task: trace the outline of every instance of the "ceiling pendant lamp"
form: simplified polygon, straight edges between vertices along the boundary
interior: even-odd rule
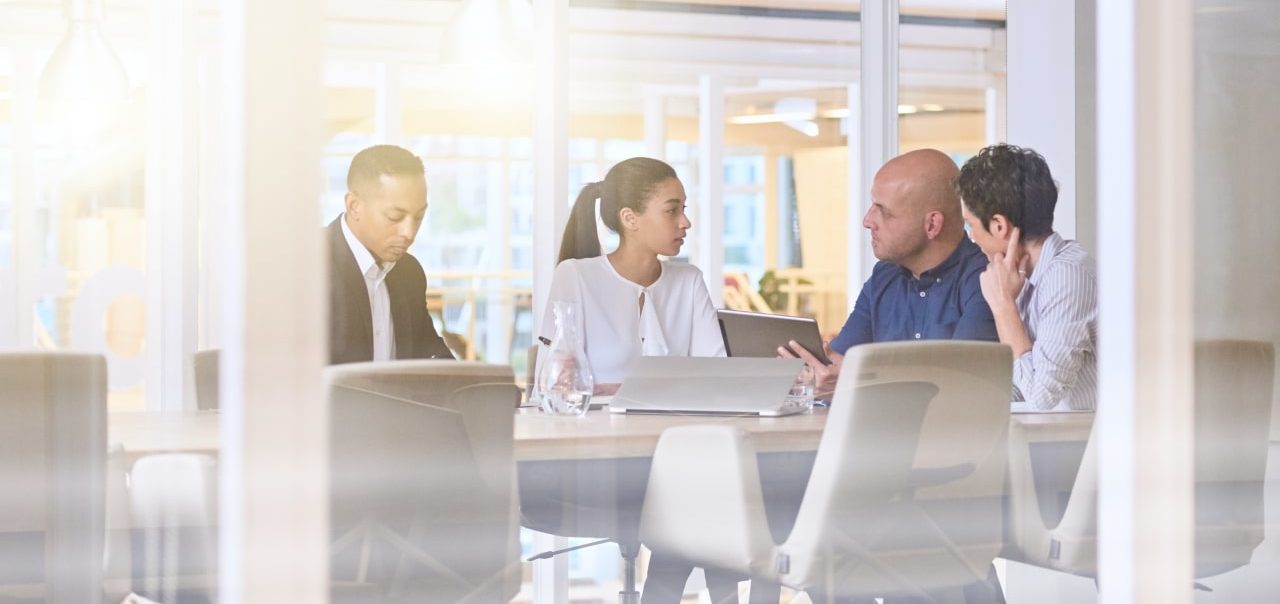
[[[41,74],[38,86],[38,97],[45,111],[56,113],[59,119],[77,135],[86,135],[105,124],[120,102],[127,97],[129,88],[128,77],[119,59],[104,37],[101,26],[104,13],[102,0],[67,0],[63,5],[68,24],[66,34],[51,55]]]
[[[529,0],[462,0],[459,11],[444,33],[442,52],[442,63],[463,65],[529,63],[532,59],[533,43],[533,15]]]

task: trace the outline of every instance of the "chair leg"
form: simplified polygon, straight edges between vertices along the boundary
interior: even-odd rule
[[[752,578],[749,589],[749,604],[777,604],[780,602],[781,590],[781,585],[778,583],[757,578]]]
[[[704,575],[711,601],[715,604],[739,604],[738,591],[739,575],[713,569],[704,569]]]
[[[842,598],[830,596],[825,592],[813,589],[805,590],[811,601],[815,604],[876,604],[876,599],[872,597],[844,597]],[[884,601],[889,602],[888,598]]]
[[[619,604],[640,604],[640,595],[636,588],[636,561],[639,551],[639,542],[630,542],[626,540],[618,540],[619,554],[624,560],[624,575],[623,590],[619,592]]]
[[[989,567],[986,580],[977,582],[964,587],[963,591],[966,604],[1006,604],[999,578],[993,562]]]

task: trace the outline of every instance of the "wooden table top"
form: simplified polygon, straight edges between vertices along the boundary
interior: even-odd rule
[[[800,451],[817,449],[828,412],[823,408],[807,414],[774,418],[689,416],[685,415],[620,415],[594,410],[582,417],[559,417],[545,415],[531,409],[521,409],[515,417],[515,456],[518,461],[642,457],[651,456],[663,430],[677,425],[700,424],[718,424],[738,427],[752,433],[756,445],[760,451]],[[219,413],[209,411],[177,413],[141,412],[109,413],[108,442],[122,444],[130,458],[165,452],[190,452],[216,455],[219,447]],[[1087,440],[1093,417],[1093,413],[1048,413],[1044,414],[1012,414],[1011,425],[1032,432],[1034,440]]]

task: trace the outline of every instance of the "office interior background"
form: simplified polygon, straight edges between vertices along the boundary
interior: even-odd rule
[[[839,330],[874,260],[861,222],[875,168],[901,151],[937,147],[960,164],[985,145],[1005,141],[1041,151],[1060,185],[1056,230],[1082,243],[1099,264],[1101,381],[1095,437],[1101,440],[1099,582],[1011,562],[999,564],[1009,602],[1267,602],[1280,598],[1280,504],[1277,462],[1280,415],[1273,412],[1265,488],[1265,538],[1245,566],[1194,585],[1192,348],[1195,341],[1225,338],[1280,342],[1280,213],[1276,142],[1280,137],[1280,4],[1267,0],[1094,1],[1090,0],[681,0],[227,0],[2,0],[0,4],[0,349],[93,351],[108,357],[109,413],[173,413],[197,407],[191,357],[200,350],[223,350],[218,583],[222,601],[310,601],[325,582],[324,554],[295,556],[299,548],[324,549],[327,526],[311,504],[322,490],[324,412],[318,404],[325,332],[321,228],[341,212],[347,166],[356,151],[379,142],[403,145],[426,162],[430,207],[412,252],[427,270],[429,309],[461,359],[508,365],[523,377],[535,320],[541,317],[561,231],[576,192],[625,157],[658,156],[673,165],[687,189],[693,227],[680,259],[701,267],[717,306],[815,317],[828,336]],[[622,579],[616,551],[594,547],[568,556],[570,601],[611,601]],[[530,563],[517,601],[535,600]],[[527,530],[520,537],[526,556],[536,548]]]

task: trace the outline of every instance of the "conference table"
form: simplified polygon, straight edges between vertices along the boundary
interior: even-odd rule
[[[533,408],[516,409],[513,452],[519,467],[520,492],[526,525],[539,531],[556,532],[539,525],[538,512],[583,497],[619,507],[614,524],[635,524],[650,462],[662,432],[673,426],[693,424],[716,424],[738,427],[750,433],[760,455],[762,481],[774,491],[802,494],[828,416],[825,407],[804,414],[770,418],[673,415],[618,415],[595,409],[581,417],[548,416]],[[220,415],[215,410],[177,413],[123,412],[109,414],[108,433],[109,443],[122,445],[129,463],[148,455],[179,452],[218,455]],[[1093,413],[1030,413],[1010,415],[1010,430],[1021,430],[1028,443],[1048,443],[1054,459],[1047,464],[1055,470],[1046,472],[1049,488],[1068,493],[1093,422]],[[534,601],[555,601],[567,579],[566,568],[537,563],[534,570]],[[564,546],[565,540],[538,533],[534,545],[537,550]],[[793,513],[800,500],[785,502]]]
[[[703,423],[721,424],[738,427],[751,433],[758,449],[763,452],[816,451],[827,417],[827,409],[819,408],[807,414],[772,418],[665,415],[620,415],[594,410],[581,417],[548,416],[530,408],[521,408],[515,414],[514,454],[517,461],[539,461],[651,457],[662,431],[672,426]],[[108,442],[122,445],[129,460],[152,454],[179,452],[217,455],[219,447],[219,413],[215,411],[174,412],[117,412],[109,414]],[[1028,413],[1010,415],[1011,428],[1025,431],[1031,441],[1087,441],[1094,415],[1090,413]]]

